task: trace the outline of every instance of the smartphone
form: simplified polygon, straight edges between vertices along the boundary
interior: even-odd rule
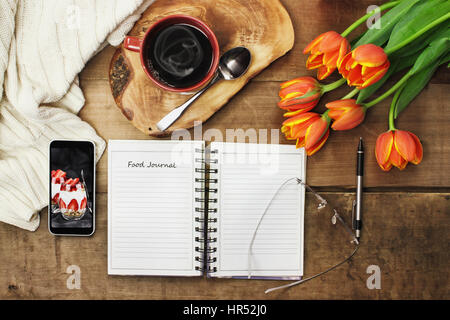
[[[50,233],[57,235],[82,236],[89,236],[93,234],[95,230],[95,146],[92,141],[52,140],[49,146],[49,196],[48,225]]]

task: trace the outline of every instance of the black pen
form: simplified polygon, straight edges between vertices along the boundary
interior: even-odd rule
[[[364,150],[362,136],[359,141],[357,152],[357,167],[356,174],[357,178],[356,199],[355,208],[356,206],[356,214],[354,218],[354,222],[355,236],[358,241],[358,243],[361,235],[362,223],[362,219],[361,215],[362,213],[361,209],[362,205],[363,180],[364,170]]]

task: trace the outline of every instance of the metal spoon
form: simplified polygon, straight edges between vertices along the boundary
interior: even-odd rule
[[[177,120],[188,107],[208,89],[220,79],[229,80],[233,80],[242,76],[247,70],[251,61],[251,53],[246,47],[236,47],[226,52],[221,56],[217,72],[212,80],[204,88],[199,91],[183,104],[173,110],[157,123],[157,127],[160,131],[164,131]]]

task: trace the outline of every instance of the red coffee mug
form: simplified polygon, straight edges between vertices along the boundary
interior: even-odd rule
[[[219,47],[217,39],[213,32],[205,23],[198,19],[187,15],[172,15],[163,18],[152,25],[147,31],[143,39],[135,37],[127,36],[124,41],[124,46],[126,49],[140,53],[141,64],[145,72],[152,82],[161,88],[169,91],[181,93],[186,92],[193,92],[200,88],[210,81],[215,73],[219,63]],[[212,51],[212,59],[210,67],[205,77],[195,84],[187,88],[172,87],[160,81],[154,76],[151,68],[146,61],[145,53],[145,49],[153,37],[162,29],[176,24],[184,24],[195,27],[204,33],[211,45]]]

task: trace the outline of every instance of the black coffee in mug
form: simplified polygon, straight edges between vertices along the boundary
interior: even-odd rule
[[[146,49],[147,64],[152,71],[153,76],[159,81],[171,87],[178,88],[188,88],[198,83],[204,79],[208,73],[211,67],[213,59],[213,50],[210,42],[206,35],[200,30],[193,26],[185,24],[176,24],[164,28],[156,33],[149,43]]]

